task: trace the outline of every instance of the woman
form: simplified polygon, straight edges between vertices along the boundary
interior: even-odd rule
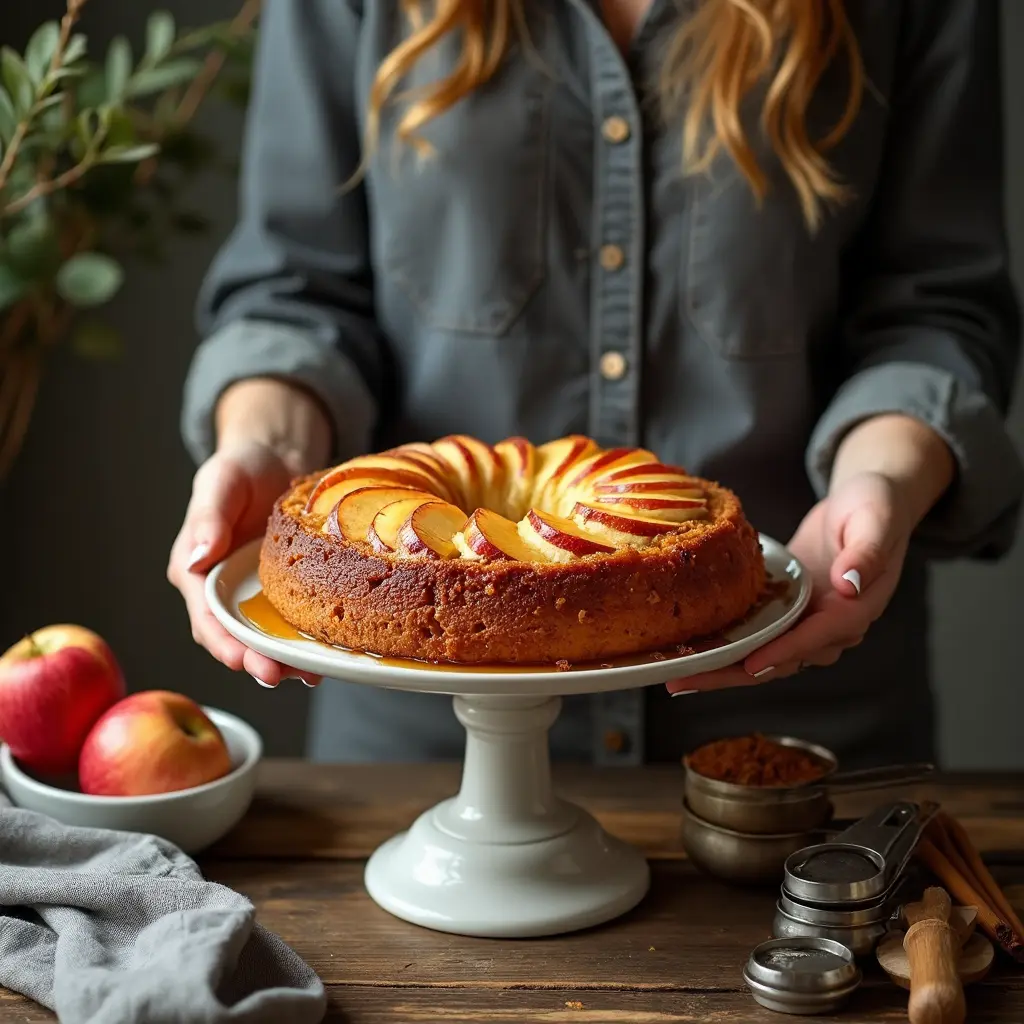
[[[934,756],[933,709],[927,674],[926,557],[998,557],[1011,544],[1023,488],[1021,465],[1002,425],[1018,357],[1018,318],[1002,229],[1001,112],[996,5],[959,0],[621,0],[437,0],[268,0],[244,158],[240,223],[211,271],[201,302],[202,341],[187,382],[182,432],[201,468],[168,573],[187,601],[195,638],[223,662],[272,687],[293,671],[240,646],[220,628],[203,602],[203,575],[236,545],[261,533],[272,501],[293,475],[402,442],[462,431],[492,441],[519,432],[538,442],[575,431],[606,445],[639,444],[737,490],[757,528],[789,543],[811,571],[817,591],[804,622],[734,668],[644,692],[568,701],[552,736],[555,756],[617,762],[670,759],[706,737],[758,728],[799,734],[831,745],[849,765]],[[316,691],[309,753],[325,760],[457,758],[463,737],[446,699],[333,683]],[[672,702],[670,690],[702,694]]]

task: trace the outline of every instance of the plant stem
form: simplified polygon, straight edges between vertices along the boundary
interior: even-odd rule
[[[41,354],[38,348],[31,348],[24,353],[24,377],[17,391],[12,414],[7,424],[0,442],[0,479],[5,479],[17,455],[20,451],[27,433],[37,394],[41,371]]]
[[[197,112],[205,95],[216,79],[226,60],[226,54],[222,51],[217,51],[207,56],[200,71],[190,84],[181,101],[175,115],[175,123],[180,125],[188,122]],[[246,0],[242,8],[231,23],[230,30],[231,34],[239,34],[251,26],[256,19],[261,9],[261,0]]]
[[[59,38],[50,62],[49,71],[54,72],[59,68],[74,26],[79,19],[81,10],[87,0],[67,0],[66,12],[61,21]],[[26,117],[17,126],[0,166],[0,193],[5,188],[20,148],[36,111],[36,105],[40,98],[37,93],[36,101]]]
[[[206,94],[212,86],[225,63],[226,55],[223,51],[216,51],[206,57],[201,69],[189,85],[178,106],[172,119],[174,125],[179,128],[187,124],[198,111]],[[231,22],[230,28],[231,34],[239,34],[251,26],[259,14],[263,0],[245,0],[243,7]],[[141,184],[148,183],[155,173],[158,165],[158,157],[154,156],[140,164],[136,172],[136,181]]]
[[[38,199],[43,198],[73,184],[84,176],[94,165],[96,161],[96,153],[88,152],[80,162],[57,177],[40,181],[20,197],[12,201],[0,210],[0,215],[7,216],[12,216],[25,208]]]

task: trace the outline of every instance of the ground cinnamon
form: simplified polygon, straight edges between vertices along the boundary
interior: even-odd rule
[[[822,778],[831,767],[805,750],[780,743],[757,733],[748,736],[723,739],[706,744],[686,757],[686,766],[695,773],[710,779],[743,785],[762,786],[783,786],[807,783]]]

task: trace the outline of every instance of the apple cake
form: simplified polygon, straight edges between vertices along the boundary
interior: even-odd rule
[[[294,629],[325,643],[384,656],[461,664],[550,665],[598,661],[666,649],[714,634],[743,618],[757,602],[766,581],[759,536],[746,519],[736,494],[714,482],[696,477],[640,448],[602,448],[586,436],[568,436],[537,446],[518,436],[492,445],[460,434],[354,458],[330,469],[298,480],[275,503],[261,548],[259,575],[267,599]]]

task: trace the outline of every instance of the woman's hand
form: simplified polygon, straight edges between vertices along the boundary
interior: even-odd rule
[[[319,683],[319,677],[285,666],[244,646],[222,627],[209,608],[205,594],[205,580],[210,569],[238,547],[262,535],[274,502],[293,478],[323,463],[329,448],[329,428],[315,403],[306,395],[279,381],[252,380],[238,383],[222,397],[218,412],[218,449],[197,471],[184,522],[172,547],[166,577],[184,596],[194,639],[229,668],[248,671],[262,686],[275,687],[283,678],[296,677],[312,687]]]
[[[898,584],[912,532],[952,481],[955,470],[952,456],[939,437],[918,422],[902,416],[887,416],[868,421],[852,431],[837,456],[829,495],[811,509],[787,545],[808,571],[814,590],[804,617],[794,628],[750,655],[742,664],[667,683],[672,693],[747,685],[783,678],[810,666],[829,666],[838,661],[843,651],[860,643],[871,624],[883,614]]]
[[[808,573],[814,589],[806,613],[797,626],[749,656],[741,665],[668,683],[669,692],[747,685],[793,675],[806,667],[834,665],[843,651],[860,643],[871,624],[882,615],[892,596],[900,576],[911,532],[898,511],[895,490],[890,480],[880,474],[866,473],[850,479],[810,510],[788,545]]]

